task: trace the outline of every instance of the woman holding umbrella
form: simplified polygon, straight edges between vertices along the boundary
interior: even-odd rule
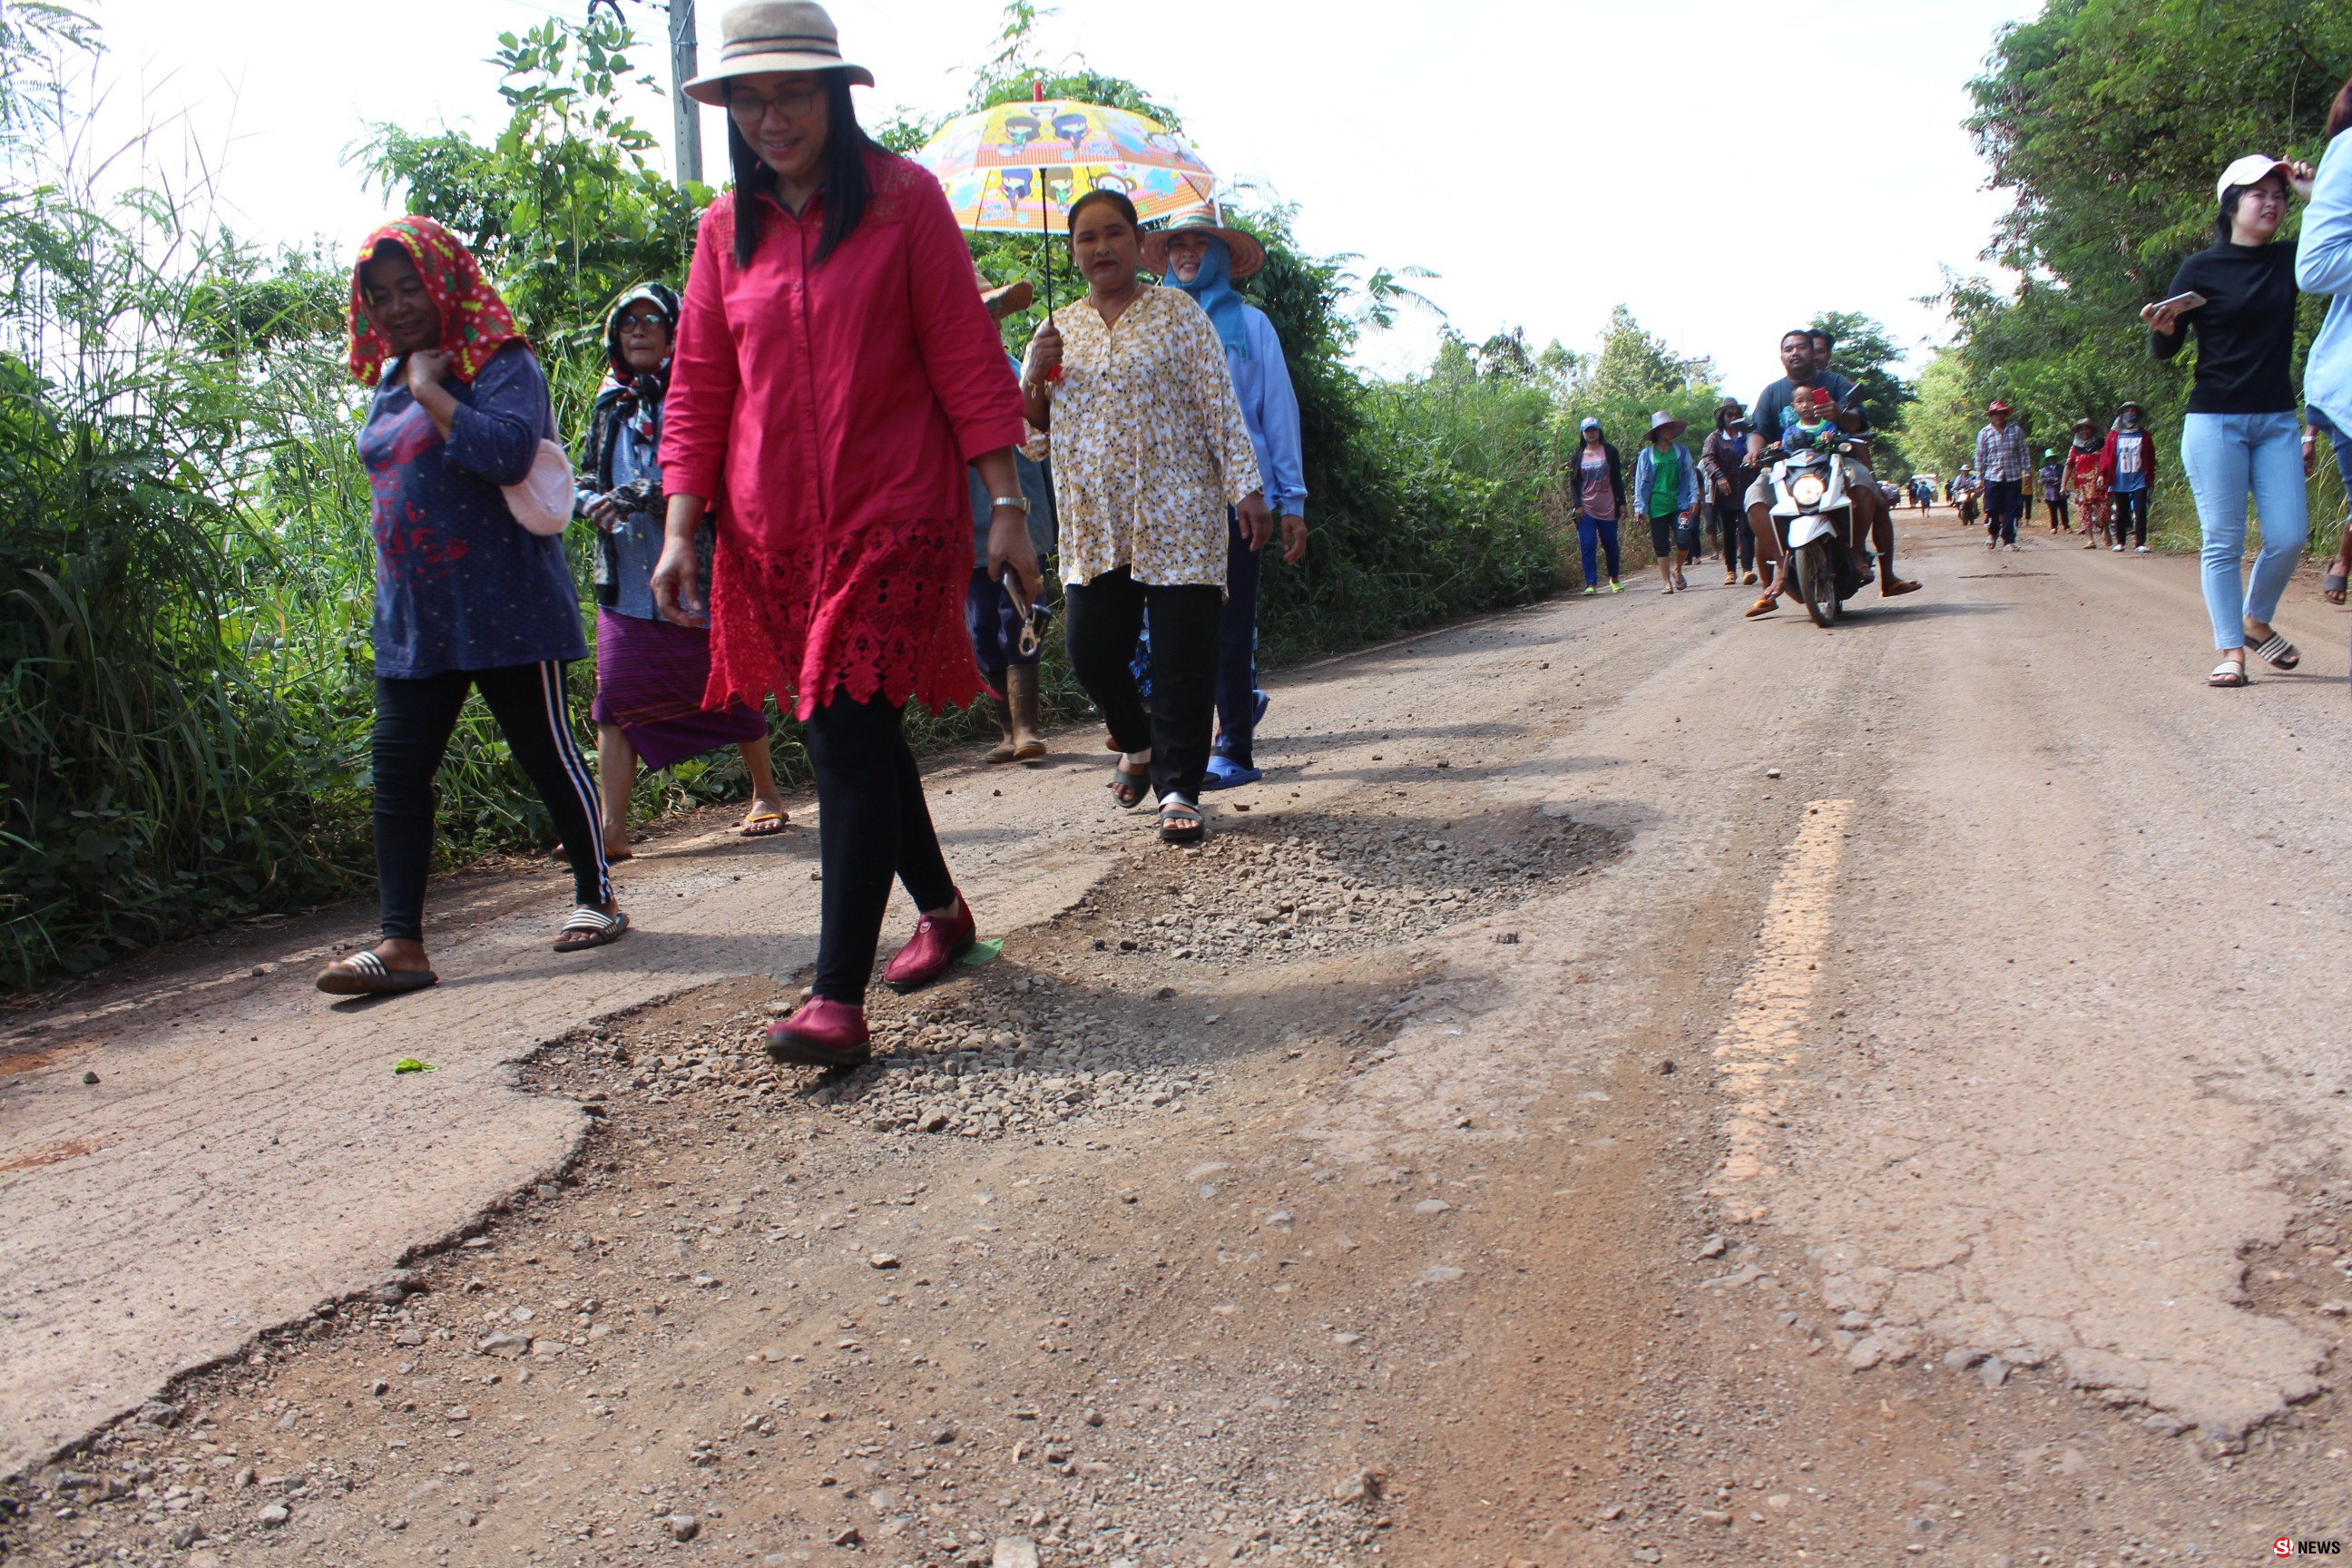
[[[920,912],[914,937],[886,966],[885,983],[905,991],[936,981],[975,940],[975,920],[949,874],[900,721],[907,702],[968,703],[983,690],[961,613],[971,570],[966,463],[978,467],[993,500],[989,557],[1026,603],[1039,587],[1013,450],[1024,437],[1015,377],[977,289],[969,249],[936,180],[872,142],[858,124],[849,89],[872,74],[843,60],[830,16],[807,0],[752,0],[724,14],[720,63],[684,89],[727,110],[734,187],[706,212],[682,307],[661,452],[667,498],[665,546],[652,577],[657,605],[674,622],[703,618],[695,531],[714,500],[718,531],[709,607],[714,704],[790,692],[807,732],[820,808],[822,921],[812,999],[767,1032],[772,1057],[833,1067],[867,1058],[863,1003],[894,876]]]
[[[1068,312],[1066,331],[1049,317],[1034,334],[1021,382],[1029,424],[1052,433],[1056,507],[1066,588],[1066,641],[1074,672],[1104,715],[1120,757],[1110,786],[1120,806],[1137,805],[1148,785],[1159,796],[1160,838],[1175,845],[1200,842],[1205,825],[1197,803],[1209,763],[1223,594],[1228,570],[1227,507],[1249,550],[1263,548],[1274,524],[1218,330],[1187,293],[1143,281],[1139,216],[1126,195],[1100,188],[1080,196],[1069,210],[1070,252],[1089,293]],[[1149,666],[1154,698],[1147,714],[1129,662],[1148,607],[1152,631]]]

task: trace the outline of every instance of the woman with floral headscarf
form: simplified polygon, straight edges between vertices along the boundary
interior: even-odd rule
[[[679,306],[674,290],[654,282],[628,291],[609,315],[604,341],[613,377],[596,399],[583,455],[578,511],[597,528],[593,577],[598,603],[596,695],[591,714],[598,727],[598,775],[605,808],[604,833],[614,860],[628,858],[626,816],[637,764],[655,772],[730,743],[738,747],[751,782],[751,802],[739,830],[748,837],[779,833],[788,820],[773,780],[765,719],[758,708],[740,702],[706,707],[710,634],[707,627],[675,625],[659,615],[649,583],[664,542],[665,495],[657,453]],[[707,516],[697,531],[696,545],[706,574],[714,552],[714,530]]]
[[[614,941],[628,926],[614,901],[601,835],[597,787],[572,740],[564,704],[563,664],[585,657],[577,599],[560,539],[528,532],[509,510],[501,487],[521,484],[555,429],[546,384],[532,353],[471,254],[434,220],[411,216],[379,227],[363,242],[352,279],[350,365],[358,380],[377,389],[358,444],[371,478],[377,564],[373,637],[377,703],[373,745],[375,836],[383,915],[383,942],[321,972],[318,987],[337,995],[406,992],[436,983],[420,935],[434,823],[433,779],[468,691],[478,689],[551,816],[573,868],[576,907],[554,946],[572,952]]]

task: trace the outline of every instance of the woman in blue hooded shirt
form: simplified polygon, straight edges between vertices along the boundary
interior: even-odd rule
[[[1263,245],[1244,231],[1221,226],[1211,213],[1196,211],[1145,238],[1143,264],[1201,304],[1219,333],[1270,509],[1281,520],[1285,562],[1294,565],[1305,557],[1307,535],[1299,409],[1278,334],[1265,312],[1244,300],[1232,283],[1255,275],[1265,262]],[[1260,556],[1244,542],[1237,521],[1229,518],[1229,569],[1221,638],[1216,704],[1220,729],[1202,788],[1214,789],[1252,783],[1263,776],[1254,764],[1254,731],[1266,700],[1255,689],[1256,616]]]

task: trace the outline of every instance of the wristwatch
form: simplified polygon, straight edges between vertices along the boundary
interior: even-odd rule
[[[1032,510],[1032,503],[1026,496],[999,497],[991,497],[992,508],[1010,508],[1017,510],[1026,515]]]

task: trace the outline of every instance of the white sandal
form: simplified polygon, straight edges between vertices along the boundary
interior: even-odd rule
[[[629,928],[629,919],[625,912],[608,914],[589,906],[580,906],[560,929],[553,951],[560,952],[577,952],[606,945],[619,939]]]
[[[2210,688],[2241,688],[2248,685],[2249,681],[2242,662],[2222,659],[2209,675],[2208,683]]]

